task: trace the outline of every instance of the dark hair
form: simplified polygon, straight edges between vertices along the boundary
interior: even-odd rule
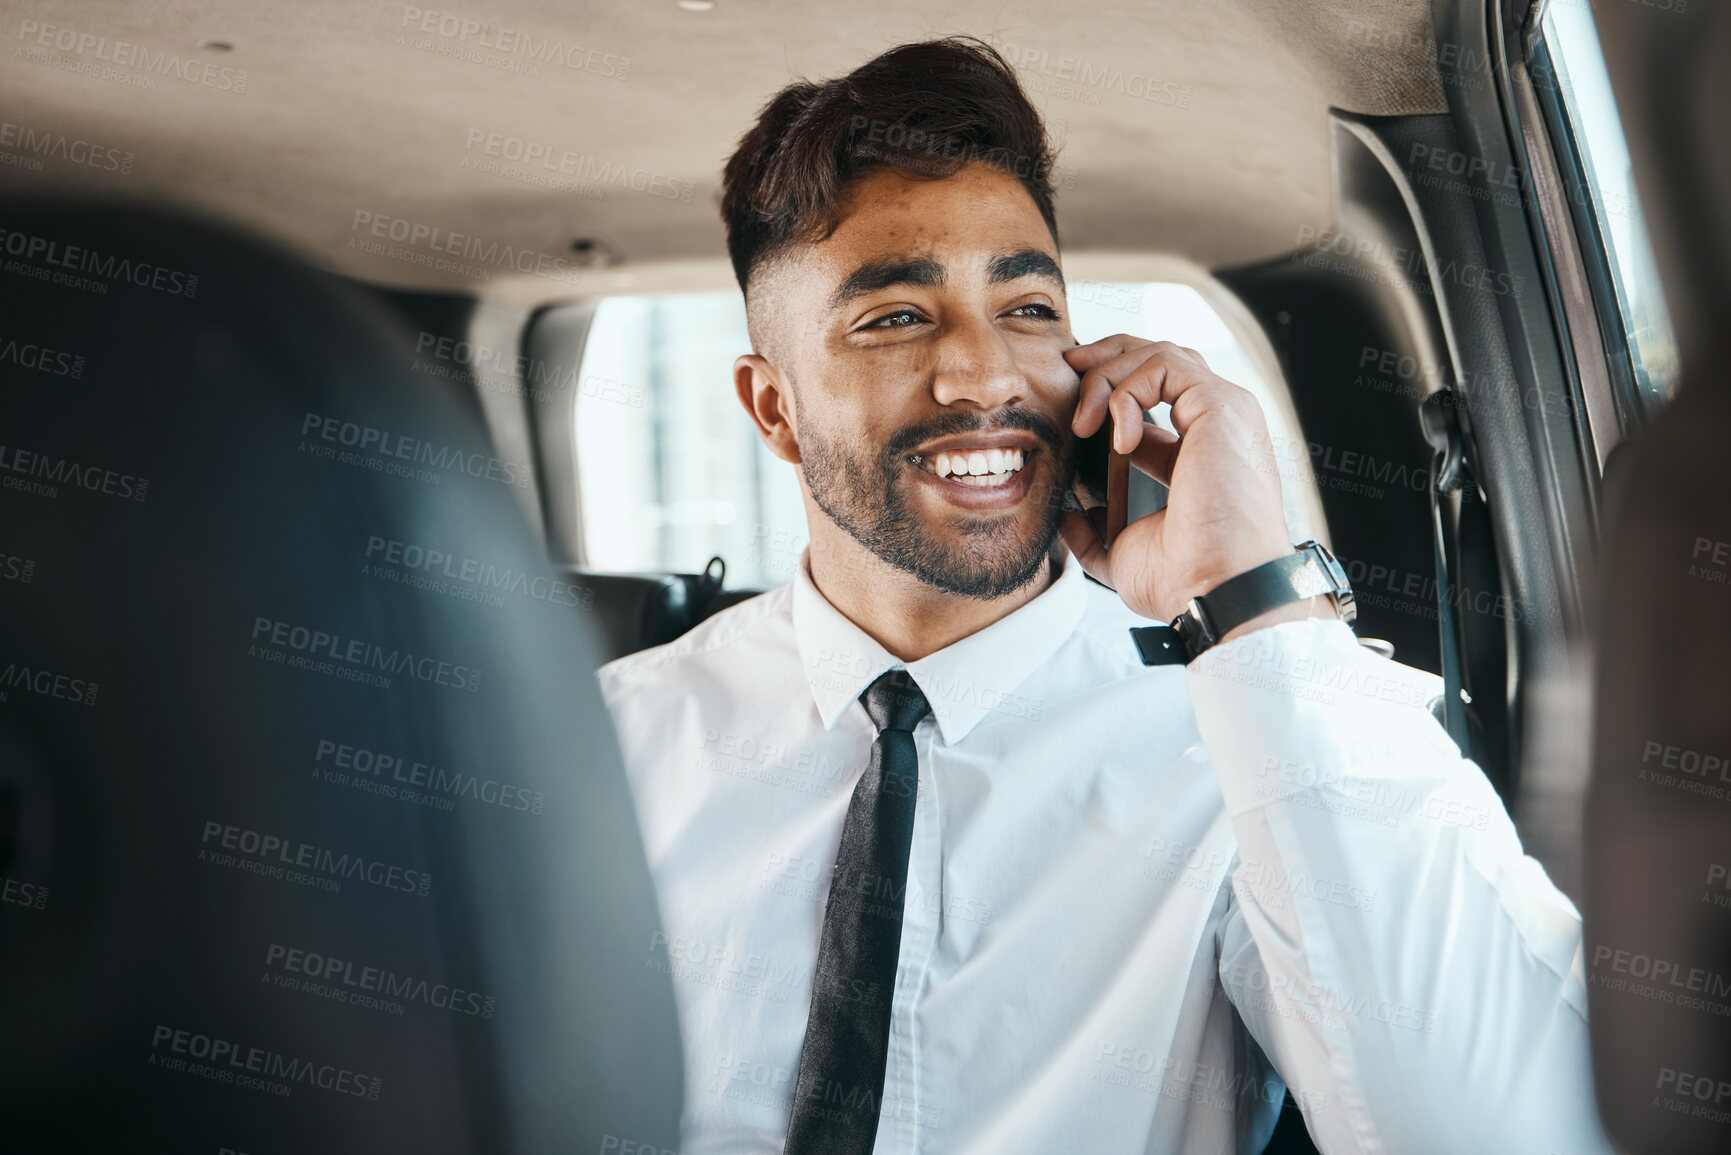
[[[721,206],[730,257],[742,292],[755,268],[791,244],[823,241],[839,226],[842,200],[856,182],[877,169],[893,167],[930,180],[952,176],[971,161],[984,161],[1017,178],[1031,196],[1057,243],[1052,178],[1053,158],[1042,121],[1005,59],[984,40],[959,36],[895,47],[843,77],[816,84],[802,80],[783,89],[767,104],[726,165]]]

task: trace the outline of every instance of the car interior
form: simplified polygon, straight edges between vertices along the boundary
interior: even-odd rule
[[[1441,679],[1432,713],[1505,799],[1529,853],[1587,914],[1589,944],[1639,941],[1731,974],[1731,923],[1692,878],[1725,856],[1727,802],[1627,786],[1649,745],[1726,751],[1727,521],[1722,309],[1727,304],[1731,14],[1684,0],[1230,0],[854,7],[718,0],[567,6],[536,0],[464,0],[463,6],[0,0],[0,379],[1,666],[0,756],[0,1097],[17,1150],[676,1151],[681,1077],[671,988],[640,962],[657,929],[653,891],[593,672],[791,579],[806,538],[793,469],[767,454],[732,393],[731,359],[751,348],[718,213],[721,165],[766,99],[791,79],[839,75],[892,44],[957,32],[982,37],[1012,62],[1058,146],[1058,232],[1079,340],[1126,331],[1192,344],[1264,403],[1293,534],[1332,548],[1353,582],[1360,642]],[[1654,1067],[1731,1074],[1723,1021],[1592,991],[1595,1077],[1606,1130],[1629,1152],[1731,1150],[1725,1122],[1650,1105]],[[297,997],[349,964],[428,981],[403,1031]],[[330,1070],[289,1093],[158,1074],[255,1047],[274,1070]],[[474,798],[371,809],[354,801],[389,769],[470,777]],[[400,657],[391,694],[356,697],[344,652]],[[338,916],[313,867],[364,842]],[[1268,1152],[1316,1151],[1290,1096]],[[1159,484],[1136,477],[1131,517],[1163,505]],[[586,756],[577,782],[553,771],[573,748]]]

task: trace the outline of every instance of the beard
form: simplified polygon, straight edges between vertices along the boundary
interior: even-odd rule
[[[879,452],[844,437],[832,437],[827,430],[807,430],[800,440],[802,470],[814,502],[833,521],[876,557],[942,592],[986,600],[1006,596],[1034,580],[1057,538],[1063,508],[1060,500],[1043,500],[1039,522],[1024,529],[1021,510],[971,520],[957,512],[960,541],[946,541],[930,533],[910,504],[902,470],[907,453],[927,440],[959,433],[1011,428],[1035,433],[1054,463],[1053,494],[1069,492],[1076,472],[1074,438],[1066,437],[1052,420],[1028,410],[1011,409],[992,421],[961,411],[948,412],[926,422],[899,430]]]

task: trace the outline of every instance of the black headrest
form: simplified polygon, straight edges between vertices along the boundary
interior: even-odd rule
[[[608,573],[569,567],[566,572],[575,593],[571,600],[580,606],[595,631],[603,662],[672,641],[711,614],[753,595],[754,591],[721,591],[726,566],[720,557],[713,557],[702,573]]]
[[[0,1114],[18,1150],[528,1152],[675,1147],[681,1090],[678,1036],[669,978],[643,966],[660,924],[615,739],[594,682],[595,648],[570,607],[539,595],[551,577],[514,501],[522,466],[497,458],[472,414],[445,385],[413,374],[411,344],[361,298],[257,241],[172,214],[115,204],[71,206],[0,204],[0,885]]]

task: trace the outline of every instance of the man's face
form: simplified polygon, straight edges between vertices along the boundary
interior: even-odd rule
[[[877,557],[946,592],[983,599],[1004,596],[1035,578],[1050,550],[1074,471],[1074,441],[1068,426],[1077,396],[1078,375],[1061,357],[1073,341],[1055,245],[1032,199],[1014,178],[989,165],[973,164],[946,180],[922,180],[884,169],[854,187],[839,229],[823,243],[796,247],[771,274],[769,336],[792,387],[795,431],[806,489],[822,512]]]

